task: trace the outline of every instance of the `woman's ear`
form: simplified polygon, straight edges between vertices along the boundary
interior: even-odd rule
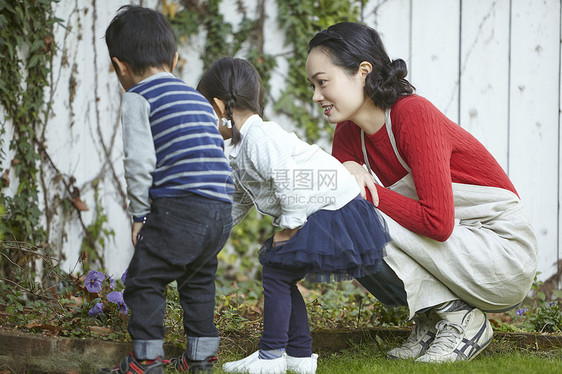
[[[220,118],[225,118],[226,116],[226,105],[224,101],[218,98],[214,97],[213,100],[212,105],[215,110],[215,111],[219,117]]]
[[[364,79],[368,74],[372,72],[372,65],[371,63],[367,61],[363,61],[359,66],[357,74],[358,73]]]

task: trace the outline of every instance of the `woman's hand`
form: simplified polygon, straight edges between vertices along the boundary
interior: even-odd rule
[[[375,183],[374,177],[361,165],[354,161],[347,161],[342,164],[355,177],[360,188],[361,196],[364,199],[366,199],[366,189],[368,189],[371,195],[373,203],[377,207],[379,203],[379,199]]]
[[[275,243],[287,241],[298,231],[300,227],[296,227],[298,228],[288,229],[284,229],[275,233],[274,235],[273,242],[275,246]]]

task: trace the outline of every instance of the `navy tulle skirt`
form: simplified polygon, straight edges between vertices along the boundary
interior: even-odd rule
[[[385,254],[384,247],[391,239],[389,235],[386,223],[371,203],[363,199],[359,196],[338,210],[321,210],[309,216],[307,222],[287,241],[273,247],[273,238],[269,238],[259,251],[259,259],[261,264],[294,269],[301,268],[307,272],[306,280],[320,282],[337,281],[360,277],[377,272]]]

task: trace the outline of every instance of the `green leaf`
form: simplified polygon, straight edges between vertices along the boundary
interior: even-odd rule
[[[41,56],[36,54],[32,56],[27,66],[28,69],[35,67],[40,60]]]
[[[541,300],[541,301],[545,301],[546,297],[545,293],[541,291],[538,291],[537,294],[537,298]]]

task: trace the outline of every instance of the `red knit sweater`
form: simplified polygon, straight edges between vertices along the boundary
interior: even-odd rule
[[[400,98],[391,108],[391,123],[399,154],[411,169],[419,200],[417,201],[378,185],[379,209],[407,229],[435,240],[444,241],[451,235],[454,225],[454,208],[451,182],[503,188],[518,194],[508,176],[494,158],[478,140],[460,126],[450,120],[426,99],[416,94]],[[385,126],[376,133],[364,138],[371,168],[380,179],[384,186],[390,186],[408,174],[395,156]],[[360,128],[350,121],[345,121],[337,125],[334,136],[332,153],[340,162],[353,161],[364,164],[360,138]],[[373,200],[367,191],[369,201]]]

